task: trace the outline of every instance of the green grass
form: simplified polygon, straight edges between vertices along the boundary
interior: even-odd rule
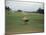
[[[26,15],[29,19],[29,21],[27,25],[22,24],[25,22],[22,21],[22,17],[25,16],[21,13],[17,12],[15,13],[10,13],[9,16],[7,12],[6,17],[6,32],[43,32],[44,22],[44,15],[43,14],[35,13],[25,13],[28,15]]]

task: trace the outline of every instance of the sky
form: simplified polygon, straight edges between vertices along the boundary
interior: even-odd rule
[[[12,10],[23,10],[23,11],[36,11],[38,8],[42,8],[43,9],[43,3],[32,2],[30,0],[25,0],[25,1],[24,0],[6,0],[6,6],[9,6]],[[27,1],[27,2],[26,2]]]

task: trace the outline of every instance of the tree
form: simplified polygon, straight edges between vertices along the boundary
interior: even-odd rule
[[[6,12],[4,13],[8,13],[9,16],[10,13],[11,8],[10,10],[10,8],[6,6],[5,9]]]
[[[10,8],[6,6],[5,9],[6,10],[10,11],[11,9]]]
[[[22,12],[22,10],[18,10],[18,12]]]
[[[39,13],[45,14],[44,13],[44,9],[39,8],[37,11]]]

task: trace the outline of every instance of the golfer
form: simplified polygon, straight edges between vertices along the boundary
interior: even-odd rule
[[[29,21],[27,17],[25,15],[23,18],[24,24],[27,24],[28,20]]]

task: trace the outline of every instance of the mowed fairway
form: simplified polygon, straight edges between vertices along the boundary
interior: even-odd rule
[[[26,15],[29,19],[29,20],[28,24],[24,25],[23,23],[24,23],[22,19],[23,18],[23,14],[21,12],[17,12],[15,13],[10,13],[8,14],[7,12],[6,17],[6,32],[11,32],[20,33],[33,32],[43,32],[44,28],[43,30],[44,26],[44,15],[43,14],[35,13],[25,13],[28,15]]]

